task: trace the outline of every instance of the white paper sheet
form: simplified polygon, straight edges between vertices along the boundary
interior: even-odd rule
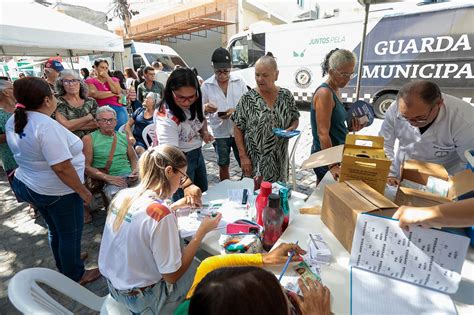
[[[410,314],[457,314],[455,306],[449,295],[443,293],[374,273],[353,267],[351,271],[351,315]]]
[[[368,214],[359,214],[352,246],[350,265],[409,282],[443,292],[452,293],[457,291],[461,278],[461,271],[469,243],[469,238],[433,229],[426,229],[412,226],[408,232],[400,228],[397,221],[387,218],[379,217]]]
[[[240,219],[249,219],[250,212],[247,206],[238,205],[234,202],[226,200],[220,204],[215,204],[192,210],[188,208],[178,210],[178,225],[181,237],[185,238],[194,236],[204,216],[210,215],[215,212],[219,212],[222,214],[222,218],[217,229],[222,229],[226,228],[227,224],[234,222]]]

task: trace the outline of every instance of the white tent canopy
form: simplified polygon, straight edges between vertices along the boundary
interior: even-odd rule
[[[123,52],[123,42],[122,38],[114,34],[51,9],[35,3],[13,2],[0,2],[0,55],[11,56],[76,56],[98,54],[106,52]]]

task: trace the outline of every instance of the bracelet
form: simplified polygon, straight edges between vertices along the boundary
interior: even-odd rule
[[[192,181],[191,183],[186,186],[187,187],[182,187],[183,190],[191,186],[192,185],[193,185]]]

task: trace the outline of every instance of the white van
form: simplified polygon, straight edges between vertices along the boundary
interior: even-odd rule
[[[359,98],[372,103],[377,116],[382,119],[386,111],[395,98],[400,86],[413,79],[430,79],[437,83],[443,92],[460,98],[474,105],[474,23],[474,4],[470,3],[453,3],[449,2],[418,6],[404,2],[391,8],[374,12],[369,16],[360,93]],[[279,69],[278,85],[289,89],[299,104],[305,107],[309,106],[314,92],[324,80],[321,74],[320,65],[327,53],[334,48],[344,48],[352,51],[358,56],[363,24],[361,14],[348,18],[342,17],[282,25],[257,27],[236,35],[231,38],[227,47],[231,54],[234,73],[242,77],[250,87],[255,87],[254,66],[257,59],[269,51],[276,57]],[[340,92],[344,102],[351,103],[355,101],[356,77]]]
[[[175,50],[167,46],[163,45],[130,41],[132,42],[124,44],[124,51],[122,55],[123,63],[124,68],[129,67],[133,68],[135,71],[142,66],[150,66],[155,61],[160,61],[164,67],[164,71],[173,71],[176,65],[184,67],[188,67],[186,63]]]

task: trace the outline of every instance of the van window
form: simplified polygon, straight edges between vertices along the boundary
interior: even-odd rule
[[[252,41],[249,46],[249,65],[253,67],[257,60],[265,54],[265,35],[266,34],[263,33],[259,34],[253,34],[252,37]]]
[[[151,65],[154,61],[158,61],[162,63],[163,65],[163,70],[168,72],[173,71],[176,65],[178,65],[182,67],[187,67],[186,63],[178,56],[176,55],[172,55],[153,53],[144,53],[145,57],[149,63]]]
[[[145,66],[145,63],[143,59],[140,55],[136,54],[134,54],[133,57],[133,68],[134,68],[136,72],[142,65]]]
[[[245,36],[236,40],[231,44],[230,51],[231,57],[232,67],[237,68],[243,69],[248,67],[249,66],[248,61],[249,61],[248,56],[248,42]]]
[[[236,68],[241,68],[241,69],[253,66],[259,58],[265,54],[265,33],[259,34],[252,34],[252,40],[248,41],[246,37],[240,38],[233,42],[230,48],[230,50],[232,61],[232,66]]]

